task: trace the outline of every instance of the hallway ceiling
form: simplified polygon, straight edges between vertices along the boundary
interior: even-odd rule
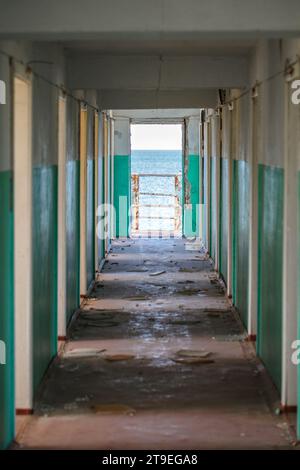
[[[174,55],[178,56],[187,55],[231,56],[229,55],[239,56],[248,55],[257,42],[253,39],[236,40],[232,39],[230,40],[148,40],[132,41],[125,40],[93,41],[71,41],[63,42],[62,44],[70,54],[81,51],[87,52],[88,51],[101,54],[120,55],[127,55],[131,54],[144,55]]]

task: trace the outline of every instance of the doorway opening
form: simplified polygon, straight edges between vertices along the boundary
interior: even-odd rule
[[[168,238],[182,236],[182,208],[183,196],[182,191],[183,185],[182,177],[183,171],[183,140],[182,123],[169,124],[165,123],[132,123],[131,128],[131,204],[132,209],[131,226],[131,236]]]

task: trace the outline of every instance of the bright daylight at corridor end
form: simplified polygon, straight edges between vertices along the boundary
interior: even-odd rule
[[[247,450],[246,460],[261,449],[296,458],[300,445],[300,0],[51,0],[0,0],[0,450],[0,457],[31,459],[42,449],[52,456],[59,450],[96,450],[95,462],[133,467],[143,463],[199,465],[209,454],[209,465],[221,450]]]

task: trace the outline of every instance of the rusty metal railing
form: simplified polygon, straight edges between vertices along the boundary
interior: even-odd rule
[[[169,174],[147,173],[132,174],[132,193],[133,197],[132,212],[132,231],[139,234],[140,228],[140,219],[146,219],[150,220],[154,219],[159,220],[166,220],[173,221],[173,228],[170,228],[169,232],[179,233],[181,228],[181,217],[182,213],[181,206],[181,174]],[[153,191],[141,191],[141,178],[171,178],[174,182],[170,186],[174,188],[174,192],[160,192],[156,191],[156,184],[154,183],[150,185]],[[159,204],[141,202],[141,196],[145,196],[157,198],[170,198],[174,200],[172,204],[157,203]],[[165,208],[174,209],[172,216],[156,215],[152,215],[155,209],[162,209]],[[154,209],[151,215],[141,215],[141,208],[147,208]]]

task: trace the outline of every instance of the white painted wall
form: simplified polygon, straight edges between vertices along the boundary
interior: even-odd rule
[[[114,155],[130,155],[130,119],[128,118],[116,117],[114,123]]]
[[[33,330],[32,307],[32,208],[31,200],[32,196],[32,108],[31,104],[32,94],[30,77],[26,77],[25,69],[22,77],[14,78],[14,141],[13,145],[14,157],[14,277],[15,287],[14,291],[15,333],[15,407],[19,410],[31,410],[33,406],[33,375],[32,370]]]
[[[58,314],[58,336],[62,338],[66,337],[66,253],[67,242],[66,237],[66,158],[66,120],[67,118],[66,99],[60,95],[58,103],[58,279],[58,306],[57,310]]]

